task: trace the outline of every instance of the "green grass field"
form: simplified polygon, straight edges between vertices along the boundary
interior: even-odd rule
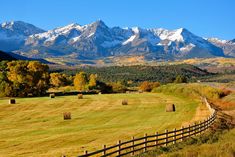
[[[144,135],[144,133],[151,133],[160,132],[166,129],[170,129],[177,128],[193,119],[200,102],[196,100],[190,100],[187,98],[170,96],[159,93],[144,93],[142,94],[126,94],[94,95],[85,95],[83,99],[79,99],[75,96],[64,96],[51,99],[49,97],[33,98],[26,98],[16,99],[17,103],[9,106],[7,98],[0,100],[0,126],[1,130],[0,139],[0,156],[8,157],[9,156],[20,156],[24,157],[31,156],[75,156],[82,153],[85,150],[92,150],[100,148],[104,144],[115,144],[118,139],[127,140],[134,136],[138,137]],[[165,112],[165,105],[173,102],[176,106],[176,112]],[[71,120],[63,121],[63,112],[71,112],[72,116]],[[126,107],[120,104],[123,99],[128,99],[129,103]],[[205,117],[201,116],[202,120]]]

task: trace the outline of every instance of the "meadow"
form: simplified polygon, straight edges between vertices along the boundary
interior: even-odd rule
[[[78,99],[77,96],[62,96],[51,99],[48,97],[26,98],[16,98],[16,104],[8,104],[8,99],[0,99],[0,124],[1,128],[0,141],[0,156],[7,156],[11,157],[16,156],[60,156],[64,155],[69,156],[75,156],[82,153],[86,150],[92,151],[100,148],[104,144],[111,145],[116,144],[117,140],[129,140],[132,136],[141,137],[146,133],[151,134],[157,131],[162,132],[166,129],[178,128],[187,123],[197,120],[201,120],[208,116],[208,112],[202,112],[205,114],[198,114],[199,109],[206,110],[205,106],[197,99],[192,99],[160,93],[135,93],[131,94],[113,94],[91,95],[84,95],[84,99]],[[165,112],[165,104],[176,104],[176,112]],[[63,112],[71,112],[72,116],[72,120],[63,120]],[[122,99],[128,99],[128,105],[122,105]]]

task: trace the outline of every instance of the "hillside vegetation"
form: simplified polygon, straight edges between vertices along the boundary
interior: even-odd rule
[[[196,83],[193,83],[189,84],[171,84],[163,85],[159,87],[152,90],[152,92],[166,93],[169,94],[178,95],[183,97],[200,98],[202,97],[200,96],[206,97],[213,100],[217,100],[227,95],[229,91],[228,91],[224,89],[214,88],[210,86],[205,84]]]
[[[67,69],[63,71],[54,69],[56,70],[54,71],[59,71],[63,73],[69,74],[73,74],[73,75],[79,72],[79,71],[83,71],[87,73],[88,74],[96,74],[98,75],[98,79],[105,82],[113,82],[122,81],[126,82],[131,81],[135,83],[146,81],[159,82],[163,83],[172,82],[178,75],[182,75],[188,78],[190,80],[195,82],[196,78],[201,77],[205,75],[209,75],[211,74],[194,66],[190,65],[183,64],[181,65],[177,65],[157,66],[142,66],[138,65],[132,66],[120,66],[98,67],[80,67],[73,70],[74,69]]]

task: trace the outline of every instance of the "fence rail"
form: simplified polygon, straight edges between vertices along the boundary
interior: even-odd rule
[[[154,147],[156,148],[160,146],[166,146],[171,144],[175,144],[178,141],[182,141],[186,138],[196,135],[200,134],[209,128],[214,122],[216,118],[216,112],[211,106],[208,102],[206,98],[202,98],[208,108],[210,112],[210,116],[206,119],[203,121],[198,122],[200,123],[195,123],[192,125],[187,126],[189,127],[183,127],[179,129],[175,129],[171,131],[167,130],[166,129],[164,133],[160,133],[160,135],[157,131],[155,134],[149,135],[145,134],[145,136],[144,137],[136,138],[132,137],[132,140],[122,142],[119,140],[116,145],[109,146],[105,145],[104,144],[103,149],[91,152],[85,151],[83,155],[79,155],[78,157],[84,157],[97,156],[101,157],[112,156],[117,156],[119,157],[127,155],[133,155],[137,152],[145,152],[150,148]]]

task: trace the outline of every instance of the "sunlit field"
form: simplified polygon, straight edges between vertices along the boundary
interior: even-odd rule
[[[156,93],[145,93],[141,94],[138,93],[134,94],[119,94],[85,95],[83,99],[78,99],[77,96],[63,96],[52,99],[48,97],[30,98],[26,98],[16,99],[16,104],[8,104],[8,99],[4,99],[0,100],[0,124],[1,128],[0,141],[0,156],[59,156],[63,155],[70,156],[75,156],[82,153],[85,150],[92,150],[100,148],[104,144],[110,145],[115,144],[119,140],[127,140],[134,136],[142,136],[146,133],[152,133],[164,131],[166,129],[171,129],[179,127],[184,124],[193,120],[200,102],[196,100],[192,100]],[[165,112],[165,105],[173,102],[176,106],[176,112]],[[63,112],[71,112],[72,120],[63,120]],[[128,105],[122,105],[122,99],[128,99]]]

